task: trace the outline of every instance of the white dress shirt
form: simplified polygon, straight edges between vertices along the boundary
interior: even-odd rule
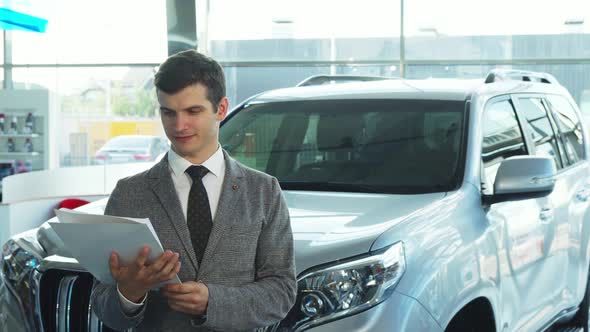
[[[218,205],[222,186],[225,175],[225,167],[224,155],[220,146],[215,153],[205,161],[201,165],[207,168],[209,171],[202,179],[208,197],[212,218],[214,220]],[[180,156],[171,149],[167,156],[169,165],[169,169],[176,192],[179,199],[186,223],[188,204],[188,198],[192,182],[191,177],[185,172],[187,168],[193,165],[195,165]],[[122,295],[117,285],[119,296],[124,313],[130,316],[145,304],[145,296],[139,304],[128,300]]]
[[[223,182],[225,175],[225,163],[222,150],[219,146],[217,151],[208,159],[201,164],[210,171],[201,179],[206,190],[213,220],[215,217],[220,196]],[[187,213],[188,197],[192,184],[192,180],[189,175],[185,172],[192,164],[187,160],[181,157],[171,150],[168,154],[168,159],[172,178],[174,186],[181,204],[181,206],[186,222]]]

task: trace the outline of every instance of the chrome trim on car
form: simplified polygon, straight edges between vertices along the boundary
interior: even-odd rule
[[[70,307],[72,291],[75,283],[79,276],[65,276],[59,283],[57,299],[56,308],[56,330],[60,332],[70,332]]]
[[[88,323],[87,328],[89,332],[101,332],[103,329],[103,324],[95,313],[92,309],[92,303],[93,302],[89,301],[88,308],[87,321]],[[93,287],[96,282],[96,280],[93,281]],[[90,296],[91,298],[92,296],[92,292]]]
[[[91,296],[92,285],[97,282],[88,272],[55,268],[49,269],[45,263],[45,272],[35,271],[33,276],[36,282],[32,286],[31,294],[35,294],[35,312],[30,311],[26,314],[29,319],[34,321],[38,331],[47,331],[68,332],[81,331],[92,332],[113,331],[102,323],[96,314],[92,311]],[[50,262],[50,265],[59,265],[61,262]]]
[[[44,258],[43,260],[36,269],[42,273],[48,270],[55,269],[72,271],[73,272],[88,272],[81,267],[76,259],[56,255],[52,255]]]
[[[32,299],[34,300],[34,315],[26,315],[28,320],[32,320],[31,324],[38,327],[40,332],[42,332],[45,330],[43,325],[42,316],[41,312],[42,312],[40,297],[40,282],[42,277],[42,273],[37,270],[32,272],[30,277],[31,283],[31,288],[30,290]]]

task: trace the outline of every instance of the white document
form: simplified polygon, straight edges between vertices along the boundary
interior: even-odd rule
[[[158,258],[164,251],[157,235],[149,219],[143,219],[119,217],[96,214],[88,214],[66,209],[54,210],[60,222],[49,222],[51,226],[64,243],[71,255],[78,260],[79,264],[96,277],[101,283],[114,284],[115,282],[110,273],[109,258],[113,250],[119,254],[120,263],[127,264],[134,261],[143,246],[147,246],[151,248],[148,261],[152,261]],[[176,274],[172,279],[157,285],[156,289],[166,284],[181,282]]]

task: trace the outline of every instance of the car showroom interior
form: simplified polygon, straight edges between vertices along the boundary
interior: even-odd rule
[[[586,0],[140,0],[0,0],[0,332],[219,331],[295,332],[468,331],[487,332],[590,331],[590,1]]]

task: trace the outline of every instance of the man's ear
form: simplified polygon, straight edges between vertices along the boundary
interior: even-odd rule
[[[223,97],[218,104],[217,111],[217,120],[219,121],[223,121],[227,115],[229,107],[229,101],[227,97]]]

